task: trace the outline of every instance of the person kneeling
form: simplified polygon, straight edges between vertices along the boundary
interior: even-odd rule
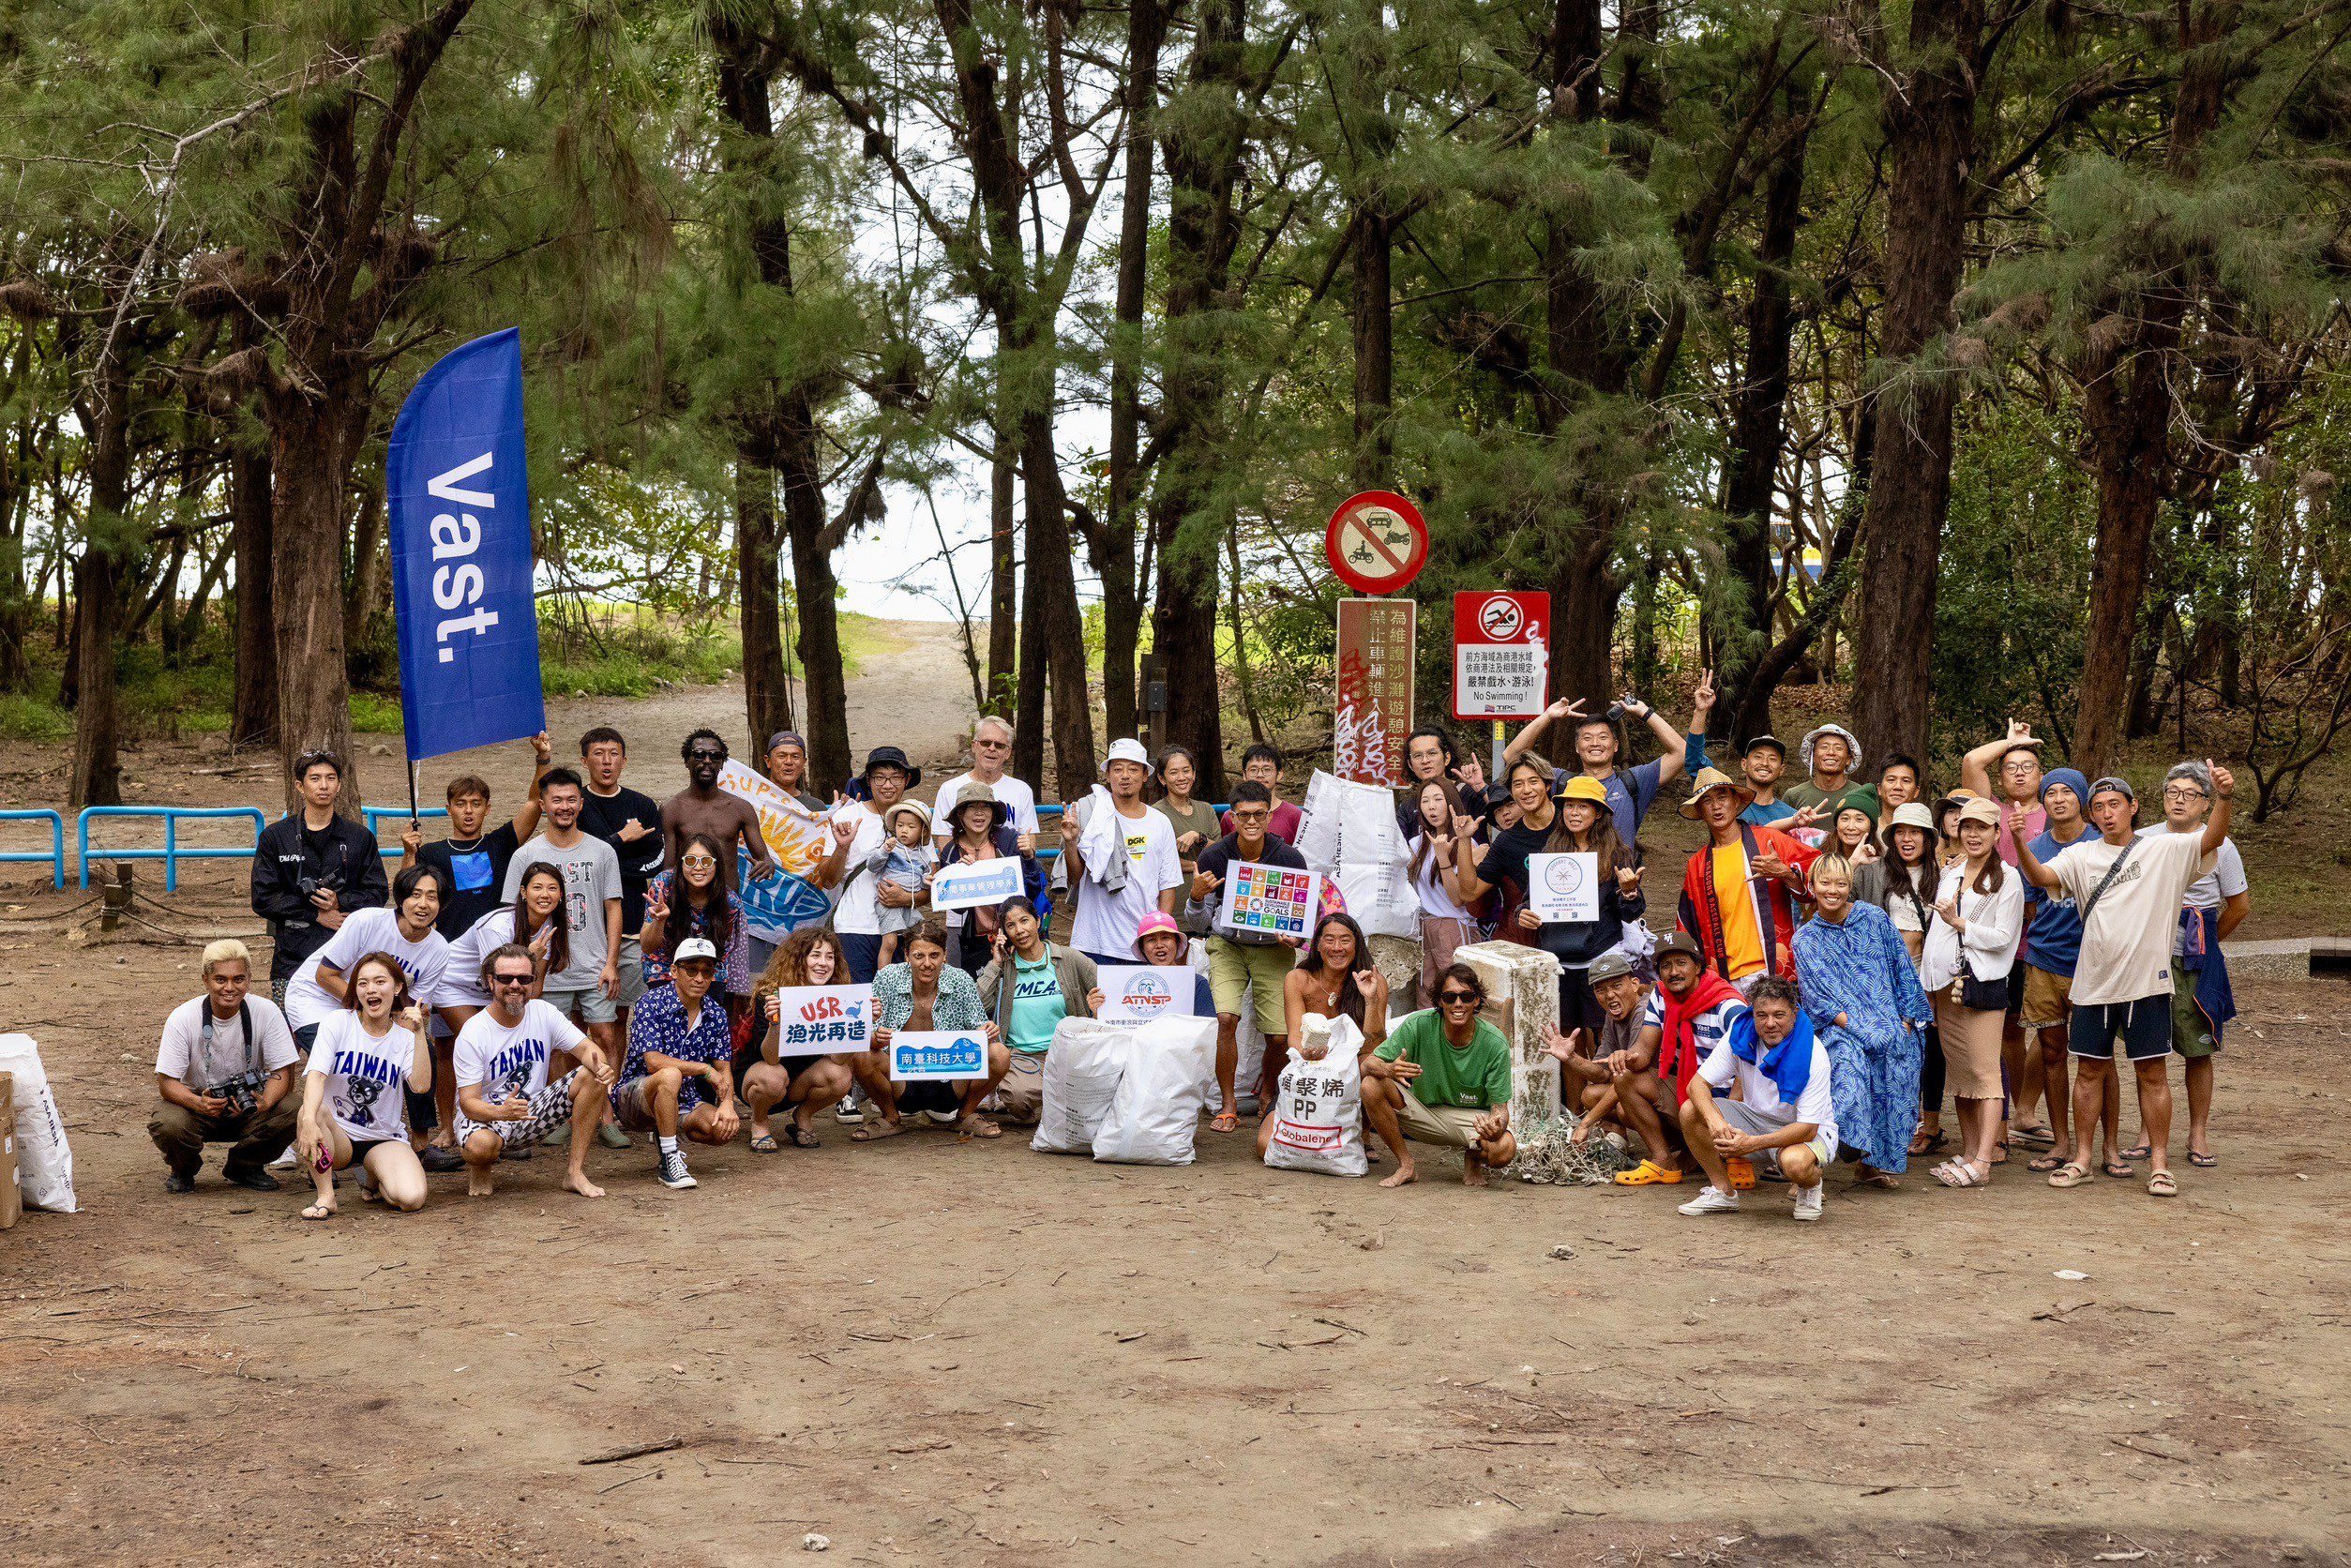
[[[493,949],[482,966],[481,980],[493,1000],[465,1022],[455,1039],[453,1069],[459,1083],[455,1138],[467,1168],[469,1197],[490,1196],[496,1164],[510,1146],[527,1151],[560,1123],[569,1121],[569,1166],[564,1187],[591,1199],[604,1196],[603,1189],[588,1179],[583,1162],[604,1115],[604,1096],[616,1077],[601,1049],[565,1015],[530,993],[537,975],[532,952],[519,943],[507,943]],[[559,1054],[576,1064],[550,1081],[550,1060]]]
[[[1409,1140],[1463,1149],[1465,1184],[1484,1185],[1489,1168],[1508,1166],[1518,1151],[1508,1123],[1512,1080],[1509,1044],[1499,1029],[1479,1016],[1487,995],[1476,972],[1465,963],[1454,963],[1439,972],[1436,1008],[1409,1016],[1364,1056],[1362,1095],[1366,1119],[1397,1156],[1398,1170],[1379,1183],[1382,1187],[1399,1187],[1417,1179]]]
[[[362,1194],[405,1213],[422,1208],[427,1193],[425,1170],[408,1139],[404,1089],[416,1095],[430,1093],[432,1071],[426,1012],[410,999],[406,977],[393,955],[376,951],[361,957],[349,971],[343,1006],[320,1022],[306,1070],[303,1103],[297,1119],[296,1146],[313,1176],[316,1200],[301,1212],[304,1219],[324,1221],[336,1213],[334,1171],[357,1165]]]
[[[249,998],[250,957],[241,942],[224,938],[203,950],[202,973],[206,994],[176,1007],[164,1025],[155,1067],[160,1101],[149,1123],[149,1134],[167,1162],[166,1191],[191,1192],[206,1142],[229,1144],[221,1174],[231,1184],[259,1191],[278,1191],[281,1184],[263,1168],[282,1152],[294,1135],[297,1101],[292,1092],[298,1051],[282,1012],[266,998]]]
[[[1711,1184],[1679,1211],[1689,1215],[1736,1212],[1740,1203],[1727,1167],[1731,1156],[1746,1157],[1780,1170],[1794,1186],[1794,1219],[1815,1221],[1822,1215],[1822,1173],[1836,1155],[1837,1137],[1831,1090],[1831,1068],[1790,983],[1773,975],[1756,983],[1746,1014],[1738,1019],[1691,1078],[1680,1115],[1688,1147],[1707,1173]],[[1741,1099],[1720,1098],[1736,1084]]]
[[[708,1000],[717,971],[717,950],[706,938],[689,938],[680,942],[671,957],[671,986],[649,990],[630,1016],[626,1062],[610,1099],[618,1123],[625,1132],[655,1131],[659,1151],[658,1180],[672,1191],[696,1187],[680,1148],[680,1136],[715,1146],[731,1142],[740,1124],[734,1105],[731,1031],[723,1007]]]

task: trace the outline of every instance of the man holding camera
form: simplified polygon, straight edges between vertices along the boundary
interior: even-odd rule
[[[335,810],[341,786],[341,763],[334,752],[315,748],[295,757],[292,773],[302,807],[261,831],[252,859],[250,907],[269,923],[273,941],[272,1000],[282,1005],[285,987],[310,955],[325,944],[349,912],[387,903],[390,886],[372,833]]]
[[[242,942],[222,939],[203,952],[202,969],[206,993],[175,1008],[164,1025],[155,1069],[161,1099],[147,1130],[167,1162],[166,1191],[191,1192],[206,1143],[230,1143],[222,1173],[231,1184],[257,1191],[277,1191],[282,1184],[264,1168],[293,1140],[298,1106],[293,1091],[297,1050],[280,1008],[266,999],[249,997],[250,957]]]

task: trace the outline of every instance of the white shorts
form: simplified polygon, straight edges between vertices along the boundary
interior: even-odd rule
[[[460,1109],[456,1119],[455,1138],[460,1147],[477,1131],[489,1131],[497,1137],[503,1146],[534,1144],[572,1116],[570,1095],[582,1069],[577,1068],[533,1094],[523,1120],[489,1123],[475,1122]]]
[[[1734,1131],[1759,1136],[1768,1136],[1784,1131],[1790,1123],[1790,1120],[1763,1115],[1745,1103],[1716,1094],[1713,1107]],[[1833,1127],[1823,1127],[1804,1147],[1811,1148],[1824,1171],[1833,1162],[1839,1145]],[[1745,1157],[1777,1171],[1780,1149],[1759,1151]]]

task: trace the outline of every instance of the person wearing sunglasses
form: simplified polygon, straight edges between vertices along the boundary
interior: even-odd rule
[[[335,810],[342,788],[342,766],[334,752],[314,748],[296,755],[291,771],[300,807],[261,831],[252,860],[249,907],[269,924],[273,945],[270,977],[272,1001],[283,1006],[288,985],[306,960],[328,942],[348,912],[386,904],[390,891],[374,836],[366,827]]]
[[[1418,1142],[1463,1150],[1465,1185],[1485,1185],[1489,1170],[1508,1167],[1518,1150],[1508,1122],[1513,1084],[1509,1042],[1496,1026],[1480,1016],[1487,994],[1474,969],[1456,961],[1439,973],[1436,1006],[1400,1019],[1381,1043],[1365,1049],[1362,1094],[1365,1118],[1395,1154],[1399,1168],[1379,1185],[1398,1188],[1418,1179],[1409,1143]]]
[[[686,838],[677,872],[662,871],[647,887],[642,948],[647,988],[670,983],[672,948],[689,936],[708,940],[719,954],[718,990],[723,997],[741,997],[746,1008],[752,987],[746,914],[739,897],[726,890],[721,876],[722,847],[705,835],[696,834]]]
[[[1032,787],[1007,772],[1014,743],[1013,726],[1002,717],[987,714],[975,722],[971,746],[973,762],[970,770],[943,781],[934,800],[933,833],[942,852],[954,831],[954,807],[966,786],[978,786],[990,793],[994,801],[1004,807],[1005,822],[1015,832],[1017,854],[1033,854],[1039,827]]]
[[[660,808],[665,866],[674,870],[680,864],[687,837],[700,833],[720,846],[721,878],[731,891],[736,884],[736,844],[751,856],[751,880],[762,881],[776,874],[777,868],[760,828],[757,810],[747,799],[720,788],[718,780],[729,761],[728,744],[714,731],[702,727],[689,733],[680,750],[687,773],[687,787],[664,802]]]
[[[587,1176],[583,1163],[604,1116],[606,1093],[615,1079],[610,1060],[597,1044],[563,1014],[532,994],[537,969],[531,950],[511,942],[493,950],[481,965],[481,981],[492,999],[460,1029],[454,1048],[454,1072],[458,1086],[457,1142],[468,1173],[469,1197],[490,1196],[496,1165],[509,1148],[527,1150],[560,1124],[569,1121],[569,1165],[562,1186],[589,1199],[605,1195]]]

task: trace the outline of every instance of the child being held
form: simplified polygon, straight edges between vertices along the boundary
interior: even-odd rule
[[[939,859],[933,847],[929,810],[918,802],[900,802],[886,814],[889,835],[868,855],[865,867],[882,884],[896,886],[919,897]],[[876,900],[881,934],[878,963],[883,966],[895,961],[901,932],[914,928],[926,916],[916,904],[896,907]]]

